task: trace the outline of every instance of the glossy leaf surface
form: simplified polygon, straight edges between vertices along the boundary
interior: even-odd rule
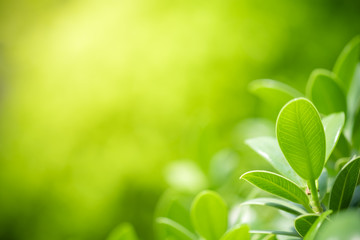
[[[164,229],[166,239],[177,240],[193,240],[197,239],[197,237],[184,227],[178,223],[170,219],[166,218],[158,218],[157,220],[157,224],[161,226],[160,227]]]
[[[360,158],[358,157],[348,162],[342,169],[338,174],[335,181],[330,195],[330,199],[329,208],[336,212],[349,206],[359,177],[360,167]]]
[[[291,181],[281,176],[281,175],[266,171],[251,171],[242,175],[240,178],[245,180],[263,190],[273,194],[291,201],[297,203],[301,204],[308,207],[309,200],[306,194],[301,188]]]
[[[336,75],[337,75],[340,82],[341,86],[343,86],[344,90],[348,90],[352,80],[356,67],[357,63],[359,62],[360,54],[360,36],[356,36],[352,41],[347,44],[341,53],[336,62],[333,70]]]
[[[281,199],[271,198],[259,198],[255,199],[252,199],[244,202],[240,205],[251,205],[268,206],[273,207],[291,214],[298,215],[306,214],[307,213],[304,209],[299,206],[287,201]]]
[[[326,163],[334,149],[340,137],[345,121],[345,117],[344,113],[334,113],[322,119],[322,123],[324,128],[326,140],[326,154],[325,163]]]
[[[324,165],[326,148],[325,141],[325,135],[323,126],[319,114],[313,104],[308,100],[304,98],[299,98],[291,101],[284,106],[278,117],[276,127],[277,138],[281,149],[287,160],[297,174],[304,179],[309,180],[316,180],[320,175]]]
[[[305,215],[302,215],[295,219],[295,223],[294,223],[296,231],[298,232],[300,236],[304,237],[307,233],[315,221],[318,219],[319,215],[315,214],[309,214]]]
[[[216,240],[220,239],[222,235],[226,232],[227,228],[228,215],[227,212],[227,207],[223,199],[216,193],[212,191],[204,191],[197,195],[193,202],[191,210],[191,217],[193,225],[195,229],[200,235],[206,239],[211,240]]]
[[[276,139],[272,137],[259,137],[255,138],[246,140],[246,144],[252,148],[256,152],[269,162],[279,173],[293,181],[297,184],[301,186],[305,186],[305,182],[300,178],[290,166],[286,160],[280,148]]]
[[[333,212],[330,210],[327,211],[322,213],[316,220],[312,225],[310,229],[308,231],[304,238],[304,240],[315,240],[316,238],[316,236],[321,226],[326,219],[328,215],[329,215]]]
[[[307,96],[315,105],[320,113],[327,115],[338,112],[342,112],[346,113],[347,109],[347,105],[346,98],[345,94],[342,89],[338,84],[337,78],[335,74],[327,70],[321,69],[315,69],[312,73],[308,82],[307,89]]]
[[[237,228],[232,229],[225,234],[221,239],[222,240],[240,240],[238,239],[245,240],[250,240],[250,237],[249,228],[247,225],[243,225]]]

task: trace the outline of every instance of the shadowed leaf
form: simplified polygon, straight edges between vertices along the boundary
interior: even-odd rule
[[[349,206],[359,177],[360,167],[360,158],[355,158],[346,164],[338,174],[335,181],[331,192],[330,199],[329,208],[336,212]]]
[[[319,215],[313,214],[309,214],[305,215],[302,215],[295,219],[295,228],[298,233],[303,237],[304,237],[311,227],[316,220],[318,219]]]
[[[338,84],[337,78],[335,74],[327,70],[321,69],[315,69],[312,73],[308,82],[307,89],[307,95],[309,98],[315,105],[320,113],[327,115],[332,113],[341,112],[347,113],[347,105],[346,98],[345,94],[342,89]],[[326,89],[326,91],[323,90]]]

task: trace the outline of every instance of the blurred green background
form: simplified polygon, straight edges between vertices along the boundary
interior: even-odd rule
[[[179,159],[191,159],[206,173],[212,155],[225,148],[231,149],[239,154],[240,169],[249,169],[260,163],[245,157],[242,140],[247,134],[239,124],[243,119],[275,115],[265,105],[247,91],[247,84],[253,79],[268,78],[280,80],[303,91],[308,77],[313,68],[320,67],[330,69],[345,44],[360,31],[360,2],[356,0],[277,1],[244,0],[206,1],[124,0],[0,1],[0,227],[0,239],[104,239],[115,226],[124,221],[132,223],[142,239],[153,239],[153,216],[157,201],[170,182],[164,180],[164,170],[169,162]]]

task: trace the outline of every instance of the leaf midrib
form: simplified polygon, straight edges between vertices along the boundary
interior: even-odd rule
[[[308,204],[306,203],[308,202],[304,203],[306,202],[302,201],[302,199],[297,197],[297,195],[290,192],[288,192],[288,190],[280,185],[278,185],[273,182],[272,182],[269,180],[268,179],[259,177],[260,176],[253,175],[253,177],[264,180],[269,183],[274,185],[277,186],[282,189],[286,192],[290,193],[290,195],[296,199],[301,200],[301,201],[298,202],[302,204]],[[300,188],[299,190],[301,190]]]
[[[314,174],[312,170],[312,169],[313,168],[308,166],[312,166],[310,159],[310,155],[308,151],[308,145],[306,141],[303,139],[305,139],[302,122],[300,119],[299,110],[299,105],[297,102],[295,105],[296,116],[296,120],[299,125],[301,129],[300,133],[303,144],[304,143],[306,150],[306,152],[305,150],[307,156],[306,161],[307,159],[307,165],[306,165],[311,176],[311,180],[315,179],[314,178]]]

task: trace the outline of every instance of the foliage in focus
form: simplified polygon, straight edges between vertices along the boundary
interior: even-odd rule
[[[360,110],[359,92],[360,78],[360,37],[356,37],[345,48],[338,59],[333,70],[314,70],[310,77],[305,97],[296,90],[284,84],[271,80],[257,80],[251,84],[251,89],[263,95],[264,99],[271,102],[271,96],[277,93],[279,97],[272,103],[283,105],[276,122],[276,138],[268,137],[259,137],[246,140],[247,144],[273,166],[279,173],[261,170],[248,171],[239,178],[277,197],[256,198],[250,196],[248,200],[239,204],[243,206],[266,206],[279,210],[284,218],[293,222],[291,227],[273,230],[254,230],[251,224],[245,224],[241,219],[247,211],[229,211],[226,203],[220,195],[213,191],[203,191],[192,200],[191,208],[182,208],[175,202],[182,198],[173,199],[170,204],[172,208],[177,209],[176,215],[167,215],[157,218],[158,239],[182,239],[186,240],[205,239],[209,240],[254,239],[287,239],[324,240],[334,236],[343,239],[351,239],[360,234],[357,224],[360,222],[360,189],[359,182],[360,166],[359,145],[360,139],[358,134],[360,126],[358,117]],[[263,218],[259,217],[255,222],[261,222]],[[220,172],[222,167],[218,165],[216,169]]]

